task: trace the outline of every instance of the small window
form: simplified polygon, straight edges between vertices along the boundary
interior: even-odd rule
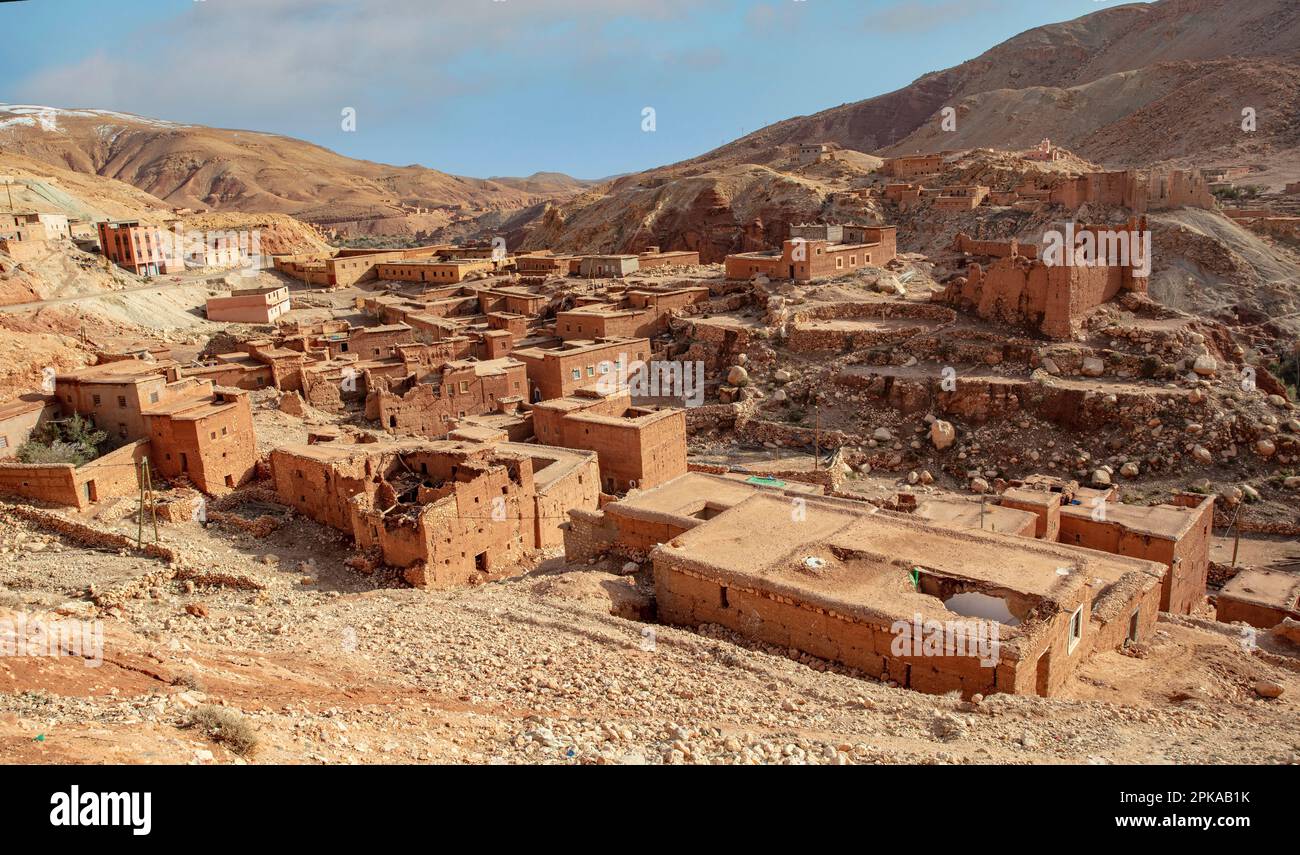
[[[101,403],[101,395],[93,395],[93,402],[95,406],[99,406]]]
[[[125,408],[127,405],[126,398],[123,396],[118,396],[118,406],[121,408]]]
[[[588,365],[586,368],[586,373],[589,378],[595,375],[594,366]]]
[[[1069,626],[1069,641],[1067,650],[1067,654],[1072,653],[1077,646],[1081,639],[1083,630],[1082,617],[1083,608],[1081,605],[1071,616]]]
[[[151,403],[157,403],[159,399],[159,393],[156,391],[152,391],[150,395],[149,399]]]
[[[572,371],[572,379],[576,380],[581,378],[581,370],[575,367]]]
[[[5,448],[9,447],[8,437],[0,435],[0,448]]]

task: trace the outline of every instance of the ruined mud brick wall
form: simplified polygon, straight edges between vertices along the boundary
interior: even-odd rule
[[[496,412],[502,400],[525,394],[527,378],[524,364],[514,364],[497,373],[480,375],[471,367],[464,369],[445,368],[439,383],[412,383],[414,376],[395,387],[395,391],[380,389],[374,397],[378,418],[383,428],[391,433],[438,438],[446,435],[460,418]]]
[[[591,457],[563,477],[535,489],[533,548],[548,549],[564,546],[568,537],[565,528],[571,512],[588,511],[595,512],[600,496],[600,471],[596,457]],[[533,458],[533,468],[535,474],[546,461]]]
[[[150,440],[137,440],[78,467],[68,464],[40,464],[0,463],[0,495],[17,496],[51,504],[84,510],[96,502],[111,498],[133,495],[139,493],[138,463],[150,454]]]
[[[360,494],[351,501],[353,533],[359,549],[380,548],[386,563],[405,570],[404,577],[418,587],[442,588],[466,584],[516,562],[534,547],[535,518],[532,460],[519,459],[490,463],[416,451],[403,456],[409,466],[419,468],[437,487],[419,487],[415,502],[385,513],[385,496]]]
[[[56,513],[23,505],[15,505],[8,508],[12,514],[35,524],[44,530],[55,533],[81,546],[92,549],[136,552],[166,561],[173,562],[177,560],[177,555],[172,549],[158,544],[145,543],[138,551],[134,539],[112,532],[104,531],[77,521],[70,520]]]
[[[1137,640],[1150,639],[1159,617],[1163,584],[1154,577],[1131,574],[1099,594],[1091,605],[1088,636],[1088,652],[1121,649],[1134,631],[1133,618],[1136,613],[1136,636]]]
[[[736,438],[742,442],[761,443],[772,443],[778,446],[811,448],[816,440],[823,449],[865,444],[866,439],[862,436],[837,430],[807,428],[754,418],[742,418],[737,421],[735,431]]]
[[[353,372],[351,376],[356,388],[345,391],[343,387],[344,382],[343,367],[333,367],[328,370],[303,370],[300,393],[306,403],[315,408],[330,413],[339,414],[349,409],[364,406],[368,385],[367,373],[353,366],[347,366]]]
[[[324,461],[297,455],[282,449],[274,449],[271,454],[273,475],[277,501],[292,508],[307,518],[347,533],[352,534],[352,510],[350,502],[352,496],[372,492],[378,488],[372,476],[386,463],[386,458],[373,459],[362,445],[356,457],[346,460]]]
[[[733,364],[736,355],[749,349],[751,342],[751,335],[748,329],[741,327],[734,327],[705,323],[692,323],[681,332],[681,337],[690,341],[690,346],[682,358],[688,361],[700,361],[704,363],[707,370],[719,370],[726,366]]]
[[[569,509],[568,520],[561,528],[566,561],[571,563],[584,562],[602,557],[614,550],[618,536],[618,526],[601,511],[577,509]]]
[[[1031,260],[1038,257],[1038,246],[1033,244],[1023,244],[1014,238],[1008,241],[986,240],[976,240],[963,232],[959,232],[954,239],[953,249],[958,252],[993,258],[1004,258],[1014,256],[1020,256]]]
[[[956,319],[956,313],[942,306],[923,304],[870,303],[842,303],[817,307],[809,311],[794,313],[786,338],[786,347],[793,352],[838,351],[869,348],[901,341],[931,331],[937,326],[951,325]],[[898,320],[916,320],[915,325],[883,327],[878,329],[831,329],[810,327],[813,322],[838,320],[847,321]]]
[[[732,430],[743,411],[743,404],[714,404],[685,409],[685,424],[688,435],[703,431],[708,432],[719,430]]]
[[[151,457],[156,474],[165,478],[187,477],[201,490],[215,496],[233,490],[252,478],[257,462],[256,444],[251,409],[247,393],[242,391],[221,390],[210,406],[204,406],[202,415],[190,416],[184,413],[149,415],[148,419],[152,448]]]

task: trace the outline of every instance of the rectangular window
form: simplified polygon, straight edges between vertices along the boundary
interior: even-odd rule
[[[581,378],[581,370],[575,367],[572,371],[572,379],[576,380]]]
[[[150,395],[149,399],[151,403],[157,403],[159,399],[159,393],[156,391],[152,391]]]
[[[118,406],[121,408],[125,408],[127,405],[126,398],[123,396],[118,396]]]
[[[9,447],[9,442],[7,436],[0,435],[0,448],[5,448]]]
[[[93,395],[93,404],[98,407],[101,403],[101,395]]]
[[[1081,639],[1083,629],[1082,618],[1083,607],[1081,605],[1071,616],[1069,626],[1069,641],[1067,650],[1067,654],[1072,653],[1077,646]]]

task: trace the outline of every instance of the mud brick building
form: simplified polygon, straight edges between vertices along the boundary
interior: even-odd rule
[[[384,429],[392,433],[434,438],[445,436],[458,420],[469,416],[497,412],[503,406],[516,405],[524,400],[528,379],[525,363],[509,357],[485,361],[448,361],[431,374],[413,374],[376,391],[377,415]]]
[[[501,286],[489,288],[480,288],[476,291],[480,305],[480,311],[485,314],[496,312],[506,312],[523,315],[531,318],[539,315],[545,307],[549,298],[544,295],[536,293],[526,288],[513,286]]]
[[[614,254],[612,255],[591,255],[582,257],[579,267],[580,274],[584,277],[606,277],[621,278],[635,272],[640,269],[639,256],[627,254]]]
[[[493,274],[506,265],[506,260],[495,260],[491,258],[440,258],[434,258],[380,263],[377,267],[377,277],[382,280],[436,283],[461,283],[473,274]]]
[[[208,383],[200,381],[180,381],[191,385],[169,384],[174,393],[145,410],[152,468],[157,475],[167,479],[185,477],[201,490],[212,495],[220,495],[241,486],[253,476],[256,467],[257,455],[251,408],[247,391],[224,388],[215,389]]]
[[[419,587],[444,588],[500,576],[528,552],[557,545],[561,539],[562,508],[595,508],[600,493],[595,453],[499,442],[482,443],[450,440],[349,444],[341,442],[283,447],[271,453],[277,496],[305,516],[350,534],[360,549],[378,548],[387,564],[403,569],[406,580]]]
[[[699,253],[695,251],[661,251],[659,247],[653,246],[638,255],[638,269],[643,271],[668,266],[694,266],[700,263]]]
[[[1168,568],[1161,585],[1160,610],[1189,615],[1205,598],[1215,497],[1177,492],[1170,503],[1151,506],[1130,505],[1119,502],[1116,488],[1096,489],[1079,486],[1051,476],[1035,476],[1005,491],[999,502],[1004,506],[1034,513],[1039,519],[1034,536],[1103,552],[1155,561]]]
[[[1268,629],[1288,619],[1300,621],[1300,576],[1289,572],[1259,569],[1247,569],[1240,572],[1225,585],[1216,600],[1216,618],[1223,622],[1243,622],[1262,629]]]
[[[179,366],[169,371],[168,378],[173,381],[188,377],[209,380],[216,386],[251,390],[276,386],[276,376],[272,366],[259,360],[248,353],[242,351],[215,355],[210,364],[201,367],[191,366]]]
[[[1088,654],[1147,639],[1157,618],[1161,565],[981,531],[947,529],[850,501],[815,497],[804,500],[799,521],[792,520],[791,498],[760,492],[655,548],[651,553],[660,621],[691,626],[712,622],[771,644],[798,649],[928,693],[960,692],[965,697],[996,692],[1053,696]],[[977,652],[943,632],[955,622],[987,643]],[[987,646],[995,631],[999,646],[991,658]]]
[[[64,418],[76,413],[91,419],[97,428],[120,440],[143,438],[148,433],[143,413],[145,409],[160,402],[165,394],[168,383],[166,372],[175,363],[123,360],[84,368],[56,375],[54,393]]]
[[[1083,322],[1092,310],[1116,298],[1123,292],[1146,293],[1148,280],[1132,266],[1116,264],[1093,266],[1046,264],[1043,260],[1021,256],[1013,247],[1013,254],[998,258],[986,267],[975,262],[968,266],[966,276],[957,277],[947,287],[942,298],[948,304],[990,320],[1032,328],[1051,338],[1068,340],[1081,333]],[[1144,232],[1147,226],[1142,218],[1124,226],[1080,225],[1076,233],[1090,232],[1100,242],[1102,231]]]
[[[285,287],[234,290],[226,297],[209,297],[206,304],[207,320],[237,323],[268,324],[273,323],[290,310],[289,288]]]
[[[655,487],[687,472],[685,411],[679,409],[659,410],[632,407],[630,395],[622,391],[602,394],[593,390],[582,390],[574,395],[534,405],[532,411],[534,432],[540,442],[549,445],[595,451],[599,459],[601,483],[607,493]]]
[[[598,383],[605,374],[625,369],[630,376],[636,366],[649,358],[651,354],[650,342],[645,338],[615,338],[593,341],[579,340],[565,341],[560,346],[551,348],[536,347],[517,349],[511,355],[525,364],[529,386],[528,402],[538,402],[568,396],[578,389]]]
[[[886,175],[897,178],[904,179],[934,175],[942,172],[944,168],[944,154],[927,154],[925,155],[910,155],[886,158],[881,168],[881,172]]]
[[[785,241],[781,250],[732,254],[725,258],[726,279],[742,280],[761,275],[774,279],[788,279],[806,281],[845,274],[867,267],[881,267],[896,257],[896,226],[796,226],[791,229],[792,237]],[[809,233],[823,236],[811,238],[802,236]]]
[[[69,464],[24,464],[0,460],[0,495],[15,496],[83,511],[103,500],[138,494],[138,470],[140,462],[150,455],[150,441],[141,439],[128,443],[80,466]]]
[[[32,393],[21,397],[13,401],[0,405],[0,460],[11,458],[16,454],[18,448],[27,441],[33,431],[41,424],[53,418],[58,414],[59,408],[55,396]]]
[[[190,378],[169,382],[164,373],[176,364],[126,360],[86,368],[56,377],[56,391],[50,406],[57,406],[57,414],[45,413],[44,418],[70,418],[74,413],[90,419],[98,429],[105,431],[117,447],[84,465],[0,463],[0,492],[83,509],[104,499],[133,494],[138,488],[138,464],[147,457],[157,480],[185,477],[203,491],[220,496],[251,478],[257,461],[251,410],[245,390],[215,388],[210,381]]]
[[[569,276],[569,274],[578,272],[581,261],[580,256],[566,255],[558,255],[547,252],[535,252],[516,256],[516,271],[523,277]]]
[[[147,276],[168,275],[184,271],[184,260],[174,234],[161,226],[145,224],[137,220],[124,221],[106,221],[98,224],[98,233],[101,250],[106,258],[121,267],[139,275]]]
[[[616,299],[587,302],[570,310],[556,312],[555,329],[556,335],[565,340],[585,339],[590,340],[618,337],[631,338],[652,337],[667,330],[669,317],[691,306],[709,302],[709,289],[703,286],[629,289]]]
[[[820,486],[753,476],[713,474],[690,471],[654,488],[630,492],[626,497],[604,504],[598,511],[579,509],[572,510],[564,534],[566,558],[572,563],[609,554],[641,561],[658,545],[667,542],[763,490],[794,499],[820,495],[825,491]]]

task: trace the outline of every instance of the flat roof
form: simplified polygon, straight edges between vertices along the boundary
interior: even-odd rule
[[[1188,533],[1199,518],[1199,508],[1163,504],[1151,506],[1130,505],[1119,502],[1105,502],[1105,522],[1114,522],[1131,531],[1163,539],[1178,540]],[[1091,516],[1095,510],[1086,498],[1079,504],[1062,504],[1062,515],[1074,517]]]
[[[1221,596],[1269,607],[1290,610],[1300,609],[1300,575],[1277,570],[1263,569],[1247,569],[1240,572],[1223,587]]]
[[[987,503],[982,506],[977,502],[960,499],[932,498],[918,504],[914,512],[915,516],[938,524],[985,531],[1019,533],[1028,526],[1033,527],[1037,525],[1038,515],[1031,512]]]
[[[1074,607],[1087,583],[1135,573],[1145,575],[1147,584],[1155,584],[1163,568],[1151,562],[1113,556],[1005,534],[974,530],[947,530],[933,524],[845,500],[809,497],[798,520],[792,516],[791,498],[761,491],[655,550],[655,556],[663,555],[708,577],[791,596],[838,613],[879,621],[920,615],[952,620],[952,614],[937,598],[916,590],[911,580],[911,571],[964,582],[991,592],[1004,591],[1034,603],[1054,603],[1061,609]],[[1102,565],[1109,565],[1110,572],[1097,572]]]
[[[0,405],[0,421],[6,420],[21,415],[40,410],[57,403],[57,399],[52,395],[32,395],[28,394],[12,401]]]

